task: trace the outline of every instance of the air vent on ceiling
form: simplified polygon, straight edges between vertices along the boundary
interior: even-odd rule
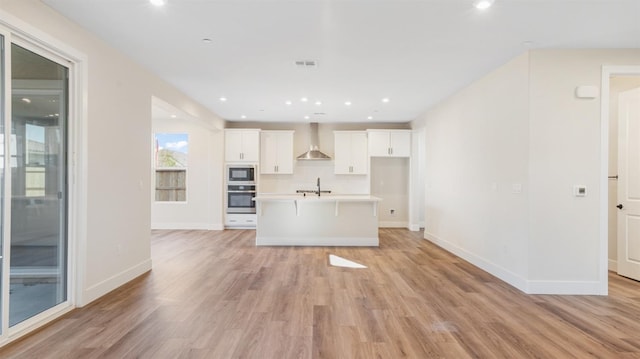
[[[296,67],[301,68],[316,68],[317,66],[317,62],[314,60],[296,60],[295,63]]]

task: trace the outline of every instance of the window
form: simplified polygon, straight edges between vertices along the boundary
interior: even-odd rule
[[[184,133],[157,133],[155,136],[155,152],[154,156],[155,160],[155,200],[161,202],[186,202],[186,178],[188,146],[188,135]]]

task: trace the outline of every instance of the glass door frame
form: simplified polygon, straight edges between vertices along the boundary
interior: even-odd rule
[[[2,98],[4,110],[3,114],[5,129],[5,139],[11,139],[11,101],[13,93],[11,75],[11,45],[15,44],[68,68],[68,79],[66,139],[67,144],[66,161],[67,192],[66,197],[66,243],[67,258],[66,273],[67,279],[66,294],[67,300],[9,328],[10,266],[11,210],[11,170],[5,172],[4,195],[1,203],[4,213],[2,228],[2,250],[0,302],[0,316],[1,322],[0,347],[40,327],[72,310],[81,299],[77,285],[79,278],[77,266],[80,260],[77,255],[83,251],[78,250],[78,235],[87,229],[83,226],[77,226],[79,216],[86,218],[78,209],[87,207],[80,200],[77,182],[79,177],[84,185],[85,174],[78,171],[79,167],[86,169],[86,166],[76,166],[78,147],[85,148],[80,140],[87,137],[82,134],[79,118],[86,118],[85,100],[80,107],[80,95],[86,87],[79,78],[87,78],[77,73],[86,69],[75,59],[46,45],[42,41],[38,40],[39,36],[32,36],[18,29],[6,28],[0,21],[0,34],[4,40],[4,78]],[[4,169],[10,169],[10,140],[4,142]]]

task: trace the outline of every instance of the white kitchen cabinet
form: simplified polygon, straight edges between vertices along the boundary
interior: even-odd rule
[[[225,129],[225,161],[230,162],[258,162],[259,158],[259,146],[260,130],[256,129]]]
[[[257,221],[257,214],[226,214],[225,219],[225,226],[229,228],[255,228]]]
[[[293,174],[293,137],[294,131],[262,131],[260,137],[260,174]]]
[[[367,130],[368,136],[368,144],[369,156],[374,157],[410,157],[411,151],[411,130]]]
[[[368,174],[367,134],[366,131],[334,131],[334,174]]]

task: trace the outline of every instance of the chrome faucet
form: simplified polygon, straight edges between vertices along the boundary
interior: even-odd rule
[[[319,198],[321,194],[320,178],[319,176],[317,179],[317,192]]]

